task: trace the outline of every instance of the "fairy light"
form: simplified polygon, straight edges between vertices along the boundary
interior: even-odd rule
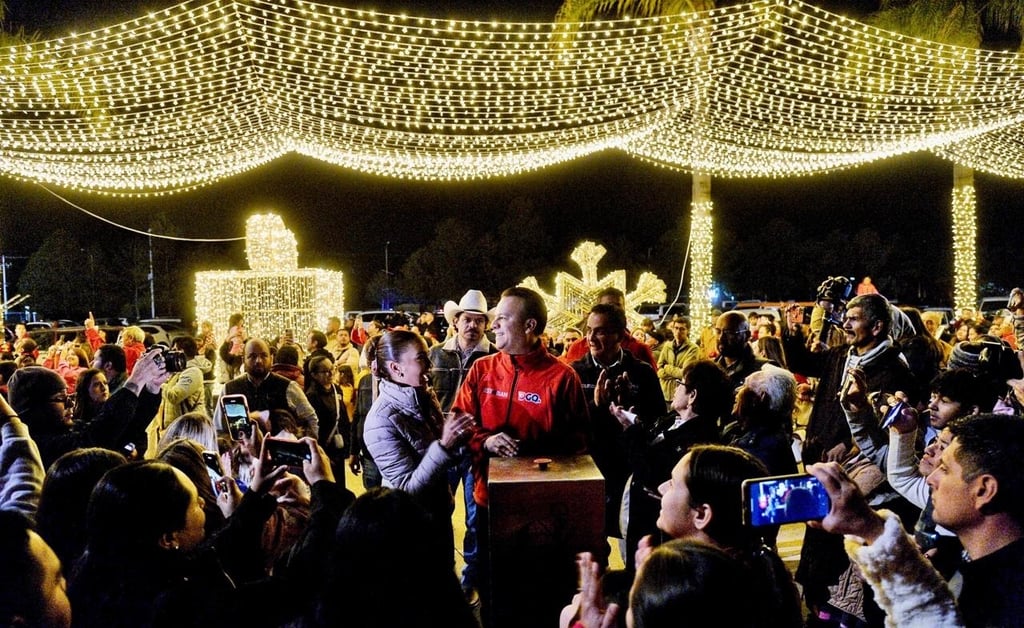
[[[954,305],[958,312],[965,308],[974,308],[977,302],[976,229],[976,199],[974,186],[969,184],[955,186],[952,193],[952,227],[954,263]]]
[[[598,293],[606,288],[613,287],[623,291],[626,298],[626,313],[628,324],[632,327],[638,327],[643,320],[643,316],[637,312],[637,307],[644,303],[662,303],[666,298],[666,284],[653,273],[645,272],[640,275],[635,290],[627,292],[626,270],[613,270],[603,277],[598,277],[598,264],[608,250],[603,246],[590,241],[584,241],[573,250],[570,257],[580,268],[582,274],[578,277],[562,270],[555,274],[555,290],[552,295],[541,288],[536,278],[532,276],[525,278],[520,284],[541,294],[548,309],[548,330],[559,330],[571,326],[577,326],[597,301]]]
[[[1024,177],[1024,96],[1018,88],[1024,78],[1024,57],[1016,53],[960,48],[892,34],[793,0],[760,0],[701,13],[577,24],[480,22],[391,15],[293,0],[194,0],[98,31],[0,49],[0,172],[13,178],[108,194],[133,195],[167,194],[215,182],[293,152],[371,174],[425,180],[461,180],[505,176],[537,169],[612,148],[665,167],[723,177],[777,177],[821,173],[924,149],[997,176]]]
[[[713,203],[709,201],[699,201],[692,204],[690,237],[691,241],[690,290],[690,315],[694,329],[702,329],[713,324],[710,295],[713,281],[712,270],[713,237],[712,224],[712,215]]]
[[[301,333],[322,326],[327,318],[343,311],[343,280],[341,272],[314,268],[302,269],[298,267],[296,239],[279,216],[271,213],[251,216],[247,222],[246,250],[251,270],[239,271],[208,271],[196,273],[196,320],[209,320],[214,324],[215,337],[224,337],[228,331],[227,322],[232,313],[241,312],[245,318],[247,331],[251,336],[269,339],[275,338],[289,328]]]

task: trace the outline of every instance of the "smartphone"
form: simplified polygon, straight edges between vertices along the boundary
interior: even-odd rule
[[[222,396],[220,401],[222,412],[230,437],[236,441],[241,441],[243,433],[247,436],[251,435],[251,426],[249,416],[249,412],[246,397],[240,394]]]
[[[202,457],[207,467],[219,475],[224,475],[219,454],[216,452],[207,450],[202,452]]]
[[[264,441],[266,447],[272,464],[276,467],[281,466],[293,467],[301,469],[304,461],[308,461],[312,459],[309,447],[306,442],[283,440],[271,438],[266,438]]]
[[[898,399],[889,409],[884,418],[880,426],[883,430],[889,428],[895,420],[899,417],[901,412],[907,407],[906,403]]]
[[[808,474],[797,474],[744,480],[742,487],[744,524],[757,527],[823,519],[829,512],[831,503],[827,493],[819,480]]]

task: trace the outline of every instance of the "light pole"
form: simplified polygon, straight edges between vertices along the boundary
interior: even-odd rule
[[[153,263],[152,234],[152,229],[149,229],[148,244],[149,271],[148,276],[151,300],[151,318],[155,318],[155,297],[154,280]]]
[[[389,260],[389,249],[390,241],[386,241],[385,246],[385,288],[384,297],[380,308],[384,310],[391,310],[390,297],[390,283]]]

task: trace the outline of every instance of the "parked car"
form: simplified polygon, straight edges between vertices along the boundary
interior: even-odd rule
[[[392,318],[402,317],[407,321],[407,325],[412,327],[416,320],[416,315],[406,312],[391,310],[371,310],[357,313],[362,316],[362,322],[365,330],[369,331],[369,325],[371,321],[376,320],[384,323]]]
[[[1004,296],[985,297],[979,300],[978,309],[987,319],[991,320],[995,316],[1007,314],[1006,307],[1009,300],[1009,295],[1002,295]]]
[[[40,354],[55,344],[69,341],[85,342],[86,337],[84,325],[29,330],[28,335],[37,343]],[[97,329],[103,330],[106,335],[106,341],[111,344],[116,342],[123,326],[109,325],[96,325]]]
[[[136,325],[141,328],[144,332],[153,336],[155,342],[165,344],[170,346],[175,339],[179,337],[188,336],[192,335],[192,331],[179,323],[163,322],[159,324],[147,322],[140,322]]]

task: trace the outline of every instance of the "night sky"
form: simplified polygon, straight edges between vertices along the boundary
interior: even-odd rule
[[[546,217],[556,243],[565,244],[559,257],[570,271],[569,253],[575,242],[586,238],[607,244],[624,237],[649,256],[652,267],[674,291],[682,261],[682,250],[656,250],[662,231],[678,227],[680,213],[689,210],[690,176],[639,163],[618,152],[607,152],[529,174],[497,180],[448,184],[401,181],[361,174],[298,156],[287,156],[261,168],[196,191],[152,200],[118,199],[59,190],[60,194],[96,213],[144,230],[153,210],[185,215],[179,235],[198,237],[243,236],[245,218],[255,210],[272,210],[281,214],[299,242],[300,265],[342,269],[350,285],[364,282],[384,265],[384,244],[388,240],[392,270],[431,236],[438,221],[449,215],[474,216],[483,224],[498,224],[514,199],[527,198]],[[833,174],[783,180],[713,180],[716,231],[741,235],[779,217],[795,225],[791,236],[799,242],[814,240],[837,228],[854,232],[867,225],[884,234],[899,234],[899,241],[917,251],[926,267],[934,259],[934,275],[949,277],[951,165],[930,155],[912,155]],[[1022,283],[1022,264],[1009,256],[1018,252],[1022,231],[1017,219],[1024,204],[1024,183],[977,174],[979,204],[979,266],[983,279],[1007,288]],[[50,231],[62,225],[85,235],[113,229],[67,206],[34,185],[0,178],[0,244],[7,255],[30,255]],[[8,26],[22,26],[45,37],[107,25],[175,4],[164,0],[107,0],[100,2],[45,0],[8,0]],[[550,20],[560,3],[535,1],[515,3],[486,0],[437,3],[435,10],[411,1],[332,3],[412,14],[507,20]],[[246,267],[242,243],[221,245],[215,267]],[[872,6],[869,2],[817,2],[821,6],[854,14]],[[374,305],[355,301],[362,291],[348,290],[346,308]],[[758,288],[740,283],[730,287],[739,294],[757,294]],[[933,303],[949,299],[933,289],[923,296]],[[855,272],[847,269],[821,268],[821,276]],[[738,254],[757,257],[764,251],[750,250]],[[770,295],[806,299],[810,294]],[[875,277],[885,292],[885,277]],[[547,286],[551,278],[540,276],[541,285]]]

